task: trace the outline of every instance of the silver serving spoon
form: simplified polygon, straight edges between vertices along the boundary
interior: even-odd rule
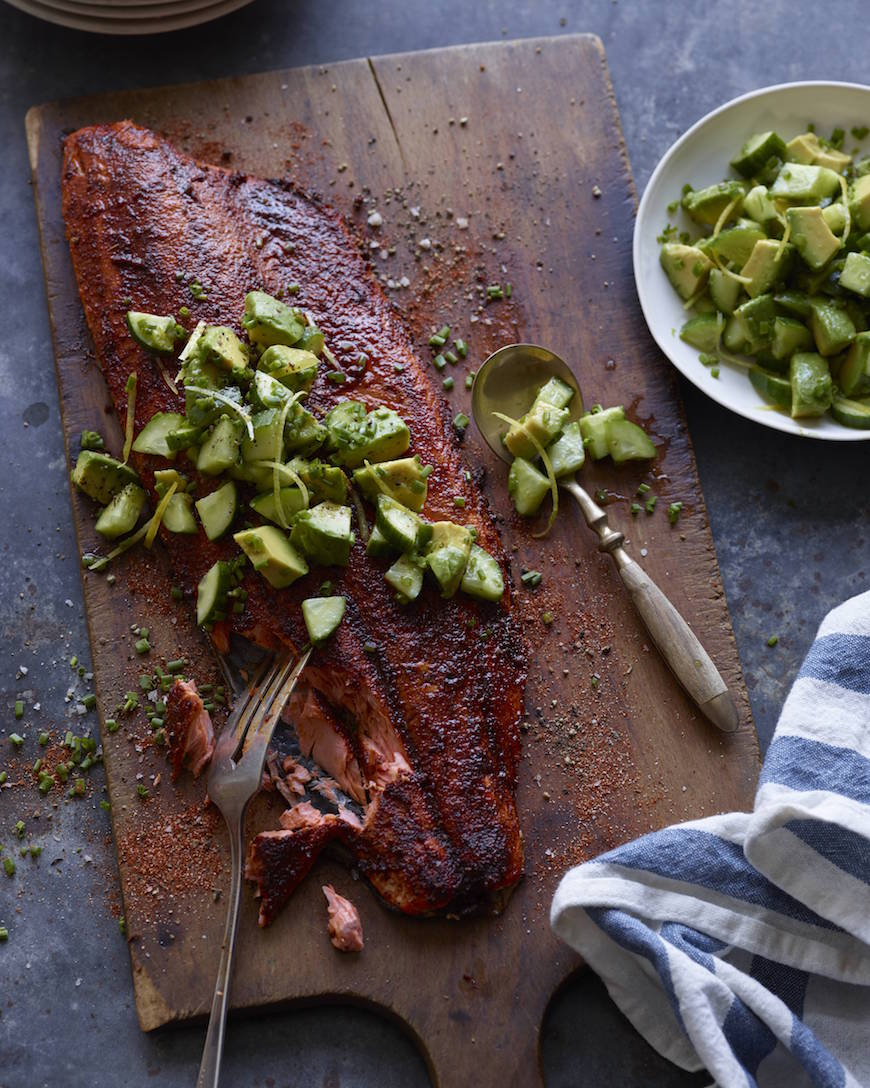
[[[734,732],[739,726],[738,712],[725,683],[712,661],[686,622],[661,590],[623,549],[624,535],[610,528],[604,511],[577,482],[573,475],[559,480],[559,486],[575,498],[587,523],[599,536],[599,549],[610,554],[638,612],[659,652],[695,704],[712,723],[725,732]],[[512,458],[501,441],[506,426],[494,413],[499,412],[517,419],[526,413],[541,386],[554,375],[570,386],[575,394],[569,405],[572,420],[582,414],[582,396],[575,376],[563,360],[547,349],[532,344],[513,344],[504,347],[489,356],[477,373],[472,390],[472,410],[475,422],[488,445],[500,458],[509,462]]]

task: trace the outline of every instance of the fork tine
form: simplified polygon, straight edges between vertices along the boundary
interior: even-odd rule
[[[308,661],[311,651],[310,647],[295,663],[292,658],[285,660],[279,674],[270,678],[270,682],[251,717],[251,721],[244,739],[243,750],[243,757],[255,740],[260,740],[264,751],[270,740],[282,710]]]
[[[264,661],[252,680],[241,696],[228,717],[218,742],[222,754],[230,758],[234,756],[243,742],[259,705],[263,692],[271,686],[283,670],[283,660],[279,661],[270,658]]]

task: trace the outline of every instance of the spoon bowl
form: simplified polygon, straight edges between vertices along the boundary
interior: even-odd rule
[[[568,406],[571,422],[583,414],[582,394],[576,378],[567,363],[552,351],[534,344],[518,343],[504,346],[490,355],[477,372],[472,389],[472,413],[476,424],[488,446],[503,460],[509,463],[513,458],[502,442],[506,424],[493,413],[499,413],[518,419],[527,412],[541,386],[552,377],[557,377],[571,387],[575,394]]]

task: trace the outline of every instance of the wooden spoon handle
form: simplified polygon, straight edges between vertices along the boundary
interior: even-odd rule
[[[687,693],[706,717],[723,732],[733,732],[740,726],[738,713],[725,683],[713,662],[685,620],[662,591],[622,547],[624,536],[608,526],[606,514],[574,480],[563,485],[576,499],[588,524],[599,535],[599,548],[611,555],[634,604],[659,652]]]

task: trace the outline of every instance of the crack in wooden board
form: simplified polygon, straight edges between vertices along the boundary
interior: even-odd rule
[[[656,351],[643,324],[633,289],[631,247],[635,194],[601,43],[583,35],[526,42],[468,46],[155,90],[126,92],[40,107],[28,114],[28,134],[67,448],[81,429],[101,419],[118,442],[118,423],[104,415],[108,398],[88,344],[60,218],[60,136],[81,125],[129,117],[166,133],[185,149],[217,161],[227,149],[233,167],[270,177],[290,171],[348,213],[363,185],[377,195],[414,181],[415,201],[445,214],[468,215],[488,268],[508,267],[527,336],[548,344],[575,363],[588,401],[626,402],[662,441],[660,507],[679,497],[687,514],[676,528],[663,515],[633,520],[623,500],[609,506],[612,522],[648,553],[642,561],[697,631],[737,696],[744,725],[733,738],[716,735],[699,719],[646,641],[608,559],[594,552],[594,540],[572,511],[566,511],[545,548],[511,517],[501,467],[470,433],[466,457],[487,464],[489,501],[507,524],[517,572],[522,562],[545,570],[540,596],[520,594],[529,635],[538,646],[527,695],[529,721],[518,801],[527,851],[526,876],[500,919],[411,920],[384,911],[360,884],[352,892],[362,912],[368,946],[360,958],[335,955],[326,938],[320,884],[331,879],[346,893],[353,884],[337,861],[325,858],[272,928],[258,931],[254,899],[245,894],[232,1002],[238,1010],[315,999],[365,1001],[400,1019],[424,1049],[436,1082],[448,1088],[475,1080],[484,1054],[489,1082],[524,1087],[540,1082],[537,1036],[546,1004],[580,961],[550,934],[547,915],[552,891],[565,865],[656,826],[751,804],[759,755],[674,372]],[[207,882],[175,892],[157,910],[123,850],[120,863],[138,1012],[144,1029],[206,1014],[224,918]],[[118,844],[202,802],[202,787],[184,781],[178,790],[161,790],[146,810],[131,801],[140,761],[123,732],[103,738],[115,836]],[[139,668],[111,648],[141,614],[142,599],[88,576],[84,590],[101,706],[135,683]],[[207,653],[197,633],[159,613],[149,617],[154,645],[203,658]],[[587,483],[628,499],[642,473],[589,467]],[[211,885],[228,887],[226,839],[218,826],[209,860]],[[466,318],[469,306],[448,290],[433,295],[432,313]],[[92,545],[92,510],[72,495],[79,545]],[[544,639],[539,614],[554,599],[560,607],[553,631]],[[253,822],[275,824],[278,810],[260,807]],[[477,326],[475,352],[493,335]]]

